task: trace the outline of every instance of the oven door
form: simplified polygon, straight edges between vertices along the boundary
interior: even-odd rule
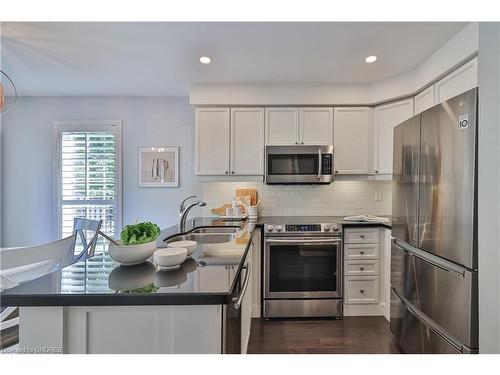
[[[266,184],[328,184],[332,182],[333,154],[333,146],[266,146]]]
[[[332,237],[267,237],[265,241],[264,282],[264,298],[288,299],[293,298],[342,298],[342,284],[341,269],[342,265],[341,252],[341,239]]]

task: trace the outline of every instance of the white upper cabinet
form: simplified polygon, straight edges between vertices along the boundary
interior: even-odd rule
[[[430,108],[435,105],[435,89],[434,85],[432,85],[417,95],[415,96],[414,101],[415,99],[414,106],[415,107],[414,114],[416,115]]]
[[[333,107],[316,107],[306,108],[282,107],[280,108],[266,108],[266,145],[330,145],[333,141]]]
[[[375,165],[375,169],[374,173],[383,174],[392,174],[393,154],[393,128],[403,122],[412,117],[414,113],[414,104],[413,99],[407,99],[376,107],[374,111],[375,131],[375,151],[374,155]]]
[[[463,65],[439,81],[435,85],[435,104],[439,104],[444,102],[451,98],[478,86],[477,71],[477,57]]]
[[[266,145],[294,145],[298,144],[299,130],[299,113],[298,108],[288,107],[277,108],[265,108],[266,124]]]
[[[334,166],[336,174],[366,174],[370,173],[369,164],[372,154],[370,153],[373,136],[373,109],[366,107],[336,107],[334,110]]]
[[[227,108],[197,108],[195,112],[195,167],[197,175],[224,175],[229,174],[230,164],[229,146],[230,134],[230,110]]]
[[[231,175],[262,175],[264,162],[264,108],[231,108]]]
[[[310,107],[312,108],[300,108],[299,111],[300,114],[299,119],[299,141],[301,145],[331,145],[333,142],[333,108],[329,107],[323,108]]]

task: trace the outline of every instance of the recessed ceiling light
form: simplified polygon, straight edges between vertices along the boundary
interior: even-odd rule
[[[210,64],[212,60],[210,57],[206,56],[201,56],[203,57],[199,57],[201,58],[199,59],[202,64]]]
[[[377,56],[373,55],[369,56],[368,55],[365,59],[365,62],[368,63],[372,63],[376,61],[377,60]]]

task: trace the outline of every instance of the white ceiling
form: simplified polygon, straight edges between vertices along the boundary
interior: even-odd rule
[[[1,67],[14,78],[21,95],[77,95],[154,96],[187,95],[189,83],[197,82],[296,83],[369,83],[401,74],[413,69],[464,27],[465,23],[228,23],[1,23]],[[369,65],[364,62],[365,56],[374,54],[380,58],[376,63]],[[209,65],[201,65],[198,59],[203,55],[211,56],[214,61]]]

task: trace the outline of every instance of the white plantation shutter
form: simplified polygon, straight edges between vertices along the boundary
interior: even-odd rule
[[[112,237],[118,238],[121,225],[120,215],[121,199],[121,175],[120,171],[121,161],[121,127],[119,122],[87,122],[57,122],[57,153],[56,157],[57,167],[57,193],[58,209],[57,216],[58,238],[65,237],[73,233],[73,221],[75,217],[97,220],[103,220],[102,231]],[[80,265],[71,266],[64,270],[61,288],[68,293],[81,293],[101,291],[108,291],[107,278],[100,276],[104,270],[111,268],[112,260],[106,255],[108,243],[100,236],[95,251],[95,256],[87,261],[87,268]],[[78,240],[75,253],[80,253],[82,248]]]

